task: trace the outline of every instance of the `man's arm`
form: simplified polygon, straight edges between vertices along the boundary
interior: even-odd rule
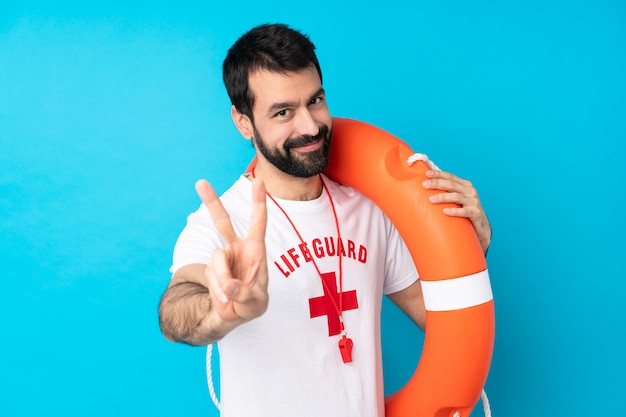
[[[424,303],[421,286],[421,282],[418,280],[405,289],[388,295],[389,299],[393,302],[418,325],[421,329],[425,331],[426,325],[426,316]]]
[[[423,183],[425,189],[437,189],[445,192],[431,196],[430,200],[432,204],[449,203],[455,203],[461,206],[458,208],[446,208],[442,211],[447,215],[455,217],[466,217],[472,222],[482,248],[485,255],[486,255],[491,242],[492,231],[490,223],[480,201],[477,191],[471,182],[460,178],[450,173],[435,169],[431,169],[425,173],[430,178]]]
[[[221,319],[212,308],[211,298],[206,283],[207,279],[205,273],[208,265],[198,264],[192,264],[181,267],[173,276],[167,289],[163,295],[159,307],[159,316],[161,331],[168,340],[176,342],[181,342],[196,346],[210,344],[220,339],[239,324],[236,320],[229,323]]]
[[[224,239],[225,246],[213,252],[209,265],[197,264],[186,265],[175,272],[160,302],[159,311],[161,329],[167,339],[195,345],[208,344],[220,339],[240,324],[260,316],[266,311],[269,299],[267,290],[268,278],[265,244],[265,231],[267,219],[265,186],[262,181],[257,179],[252,182],[252,201],[250,226],[247,237],[239,237],[235,232],[228,214],[212,187],[205,181],[199,181],[196,185],[197,192],[207,208],[218,231]]]

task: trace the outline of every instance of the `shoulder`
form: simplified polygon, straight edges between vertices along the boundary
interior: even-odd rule
[[[374,204],[367,197],[357,190],[347,185],[342,184],[337,182],[330,178],[324,175],[324,182],[335,199],[346,200],[353,200],[358,202],[362,202],[366,204]]]
[[[186,265],[193,264],[208,264],[214,250],[224,246],[223,239],[215,226],[208,210],[204,204],[200,204],[197,210],[188,215],[186,224],[179,236],[174,247],[173,262],[170,270],[174,272]],[[242,177],[238,180],[225,192],[220,196],[220,200],[228,213],[236,232],[241,235],[245,233],[247,224],[245,219],[249,219],[250,205],[241,202],[246,198],[250,199],[250,193],[245,190],[247,179]]]
[[[250,204],[246,204],[246,199],[250,201],[250,185],[248,185],[248,189],[246,190],[247,179],[242,176],[237,180],[225,191],[219,196],[220,201],[230,216],[237,215],[237,211]],[[189,214],[187,220],[188,224],[196,222],[207,225],[212,225],[212,221],[209,212],[204,204],[200,203],[197,209]]]
[[[220,195],[220,199],[224,205],[225,204],[233,202],[238,203],[245,203],[246,201],[251,202],[251,188],[252,190],[251,182],[242,174],[224,193]]]
[[[373,201],[359,191],[349,186],[337,182],[324,175],[324,180],[336,204],[349,210],[369,211],[373,214],[377,213],[384,216],[384,214]]]

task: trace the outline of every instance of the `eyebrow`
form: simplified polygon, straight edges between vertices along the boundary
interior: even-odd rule
[[[287,108],[295,107],[299,104],[296,102],[277,102],[279,103],[274,103],[268,108],[267,113],[269,115],[274,114],[274,113]],[[318,90],[309,97],[309,102],[313,98],[325,94],[324,88],[320,87]]]

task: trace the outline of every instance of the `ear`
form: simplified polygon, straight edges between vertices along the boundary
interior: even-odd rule
[[[249,117],[243,114],[238,112],[238,111],[233,104],[231,107],[231,117],[236,127],[242,136],[250,141],[253,137],[253,128],[252,123]]]

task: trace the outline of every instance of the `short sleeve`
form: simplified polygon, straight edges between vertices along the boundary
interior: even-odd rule
[[[388,244],[386,254],[385,267],[386,275],[383,287],[383,292],[388,295],[403,290],[407,288],[419,279],[418,273],[407,246],[397,230],[389,220],[389,225]]]
[[[186,225],[179,236],[175,245],[173,253],[173,261],[169,271],[173,273],[185,265],[198,263],[207,265],[210,261],[214,251],[224,245],[222,238],[215,229],[209,213],[205,206],[201,205],[198,210],[192,213],[188,216]]]

